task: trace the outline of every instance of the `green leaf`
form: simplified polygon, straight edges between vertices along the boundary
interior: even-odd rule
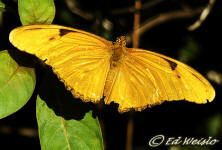
[[[55,16],[55,11],[54,0],[18,0],[18,7],[20,19],[23,25],[36,24],[51,24]]]
[[[66,90],[63,84],[57,78],[53,73],[49,74],[47,72],[45,77],[43,78],[42,85],[40,85],[39,95],[37,98],[36,112],[38,125],[39,135],[41,147],[42,150],[89,150],[102,150],[103,146],[102,135],[98,119],[93,115],[90,105],[92,103],[84,103],[78,99],[74,99],[69,91]]]
[[[25,105],[30,98],[34,90],[35,86],[35,74],[34,69],[29,68],[21,66],[20,66],[12,59],[7,50],[3,50],[5,51],[0,51],[0,118],[3,118],[15,112]]]

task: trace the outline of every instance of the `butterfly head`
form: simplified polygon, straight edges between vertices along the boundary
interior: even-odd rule
[[[115,43],[116,46],[118,47],[125,48],[126,46],[126,40],[125,36],[121,36],[119,37],[118,37]]]

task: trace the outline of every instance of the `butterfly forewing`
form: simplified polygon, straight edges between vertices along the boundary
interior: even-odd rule
[[[74,96],[79,97],[85,101],[91,101],[96,102],[100,100],[103,96],[103,91],[106,79],[109,69],[110,65],[111,49],[110,47],[112,43],[97,36],[86,32],[66,27],[55,25],[32,25],[30,26],[24,26],[13,30],[10,34],[10,40],[13,45],[19,49],[34,55],[45,61],[48,65],[52,66],[53,70],[64,83],[67,87],[72,92]]]

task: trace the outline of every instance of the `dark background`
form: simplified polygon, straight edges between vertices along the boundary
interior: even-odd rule
[[[152,50],[177,59],[183,60],[206,77],[209,71],[215,71],[217,77],[221,77],[222,70],[221,65],[221,30],[222,22],[221,24],[222,7],[221,2],[217,0],[214,5],[209,15],[199,28],[193,31],[186,30],[193,23],[199,18],[199,14],[193,17],[173,19],[157,25],[143,33],[140,37],[140,48]],[[221,94],[222,84],[210,80],[216,91],[216,97],[213,102],[207,104],[199,105],[183,101],[173,102],[166,102],[158,106],[134,113],[134,132],[133,147],[135,150],[150,149],[174,149],[170,146],[162,146],[155,148],[151,148],[148,144],[149,140],[155,135],[162,134],[166,137],[194,137],[198,138],[211,136],[218,139],[222,138],[222,123]],[[56,16],[53,23],[72,27],[85,30],[107,38],[108,40],[115,41],[118,36],[132,34],[134,14],[127,12],[127,13],[113,14],[114,10],[131,7],[135,6],[133,0],[124,1],[116,0],[71,0],[79,10],[81,10],[85,15],[89,14],[91,18],[86,19],[70,11],[65,1],[61,0],[55,0],[56,12]],[[35,114],[35,95],[22,109],[8,117],[0,120],[0,149],[40,149],[40,146],[37,134],[37,124]],[[108,150],[120,150],[125,149],[126,130],[129,113],[119,114],[116,105],[110,105],[98,110],[98,115],[100,120],[104,138],[105,148]],[[198,1],[186,0],[163,0],[156,5],[141,11],[141,24],[161,14],[182,9],[186,7],[193,9],[209,4],[207,0]],[[21,25],[17,10],[17,2],[12,0],[5,1],[6,7],[0,26],[0,31],[1,49],[12,49],[13,47],[8,40],[8,34],[14,28]],[[213,150],[221,149],[220,144],[214,146],[194,147],[183,147],[179,146],[177,150],[188,149],[204,149]],[[104,29],[103,22],[108,21],[111,28]],[[132,43],[128,43],[128,47],[132,47]],[[142,5],[148,1],[143,0]]]

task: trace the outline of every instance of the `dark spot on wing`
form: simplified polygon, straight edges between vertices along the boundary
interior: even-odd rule
[[[164,60],[168,62],[172,70],[175,70],[177,66],[178,65],[174,62],[165,58],[163,58]]]
[[[64,29],[60,29],[59,32],[59,36],[63,36],[67,34],[73,32],[77,32],[75,31]]]
[[[178,78],[182,78],[178,75],[177,76]]]
[[[54,38],[56,37],[52,37],[48,39],[50,40],[49,41],[56,39]]]
[[[45,62],[48,60],[46,59],[44,60],[42,61]]]

